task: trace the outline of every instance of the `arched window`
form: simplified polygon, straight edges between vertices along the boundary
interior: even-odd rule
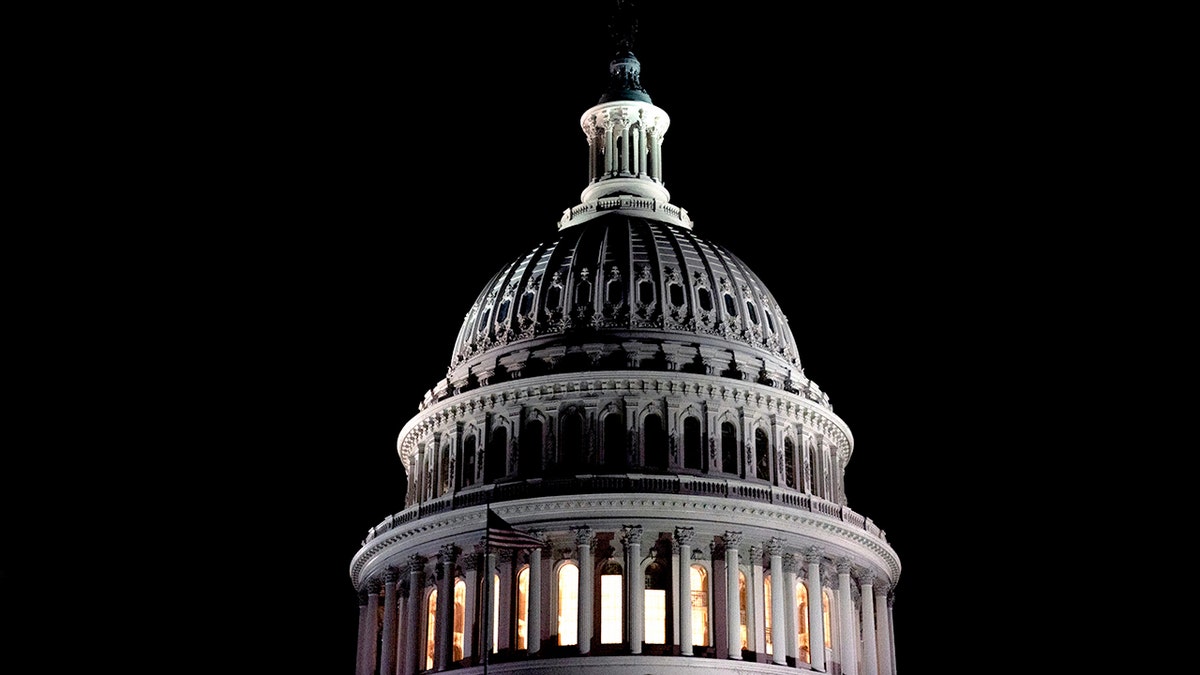
[[[810,664],[812,660],[810,648],[810,635],[808,623],[808,591],[805,583],[800,582],[796,584],[796,601],[797,611],[796,622],[799,653],[799,659]]]
[[[620,644],[623,640],[623,620],[622,611],[624,598],[621,566],[612,560],[601,566],[599,595],[600,601],[600,644]]]
[[[701,565],[693,565],[690,567],[691,581],[692,644],[696,646],[709,646],[708,587],[708,576],[706,570]]]
[[[789,438],[784,438],[785,483],[788,488],[795,488],[795,443]]]
[[[769,448],[769,441],[766,433],[763,429],[759,428],[755,430],[755,445],[756,477],[761,480],[770,480]]]
[[[772,586],[773,580],[772,575],[768,573],[764,578],[764,625],[765,647],[765,654],[773,654],[772,618],[773,614],[772,609]]]
[[[677,283],[671,283],[669,286],[669,297],[671,304],[677,307],[683,306],[685,301],[684,296],[683,289],[681,285]]]
[[[525,566],[518,574],[517,579],[517,639],[516,650],[527,649],[528,598],[529,584],[529,567]]]
[[[742,651],[749,649],[748,602],[747,582],[745,573],[739,570],[738,576],[740,641]]]
[[[662,423],[662,418],[656,414],[651,414],[646,416],[643,422],[643,430],[645,446],[645,464],[648,468],[662,470],[667,468],[668,461],[666,433]]]
[[[485,452],[485,482],[490,483],[504,476],[506,471],[508,444],[507,428],[499,427],[492,432],[492,439]]]
[[[439,494],[446,494],[450,492],[451,470],[451,455],[452,449],[448,439],[443,439],[441,445],[439,475]]]
[[[738,444],[736,427],[731,422],[722,422],[721,427],[722,471],[729,474],[738,474]]]
[[[584,453],[584,444],[583,421],[582,417],[578,412],[572,411],[563,415],[561,422],[561,432],[559,466],[564,472],[572,474],[583,465]]]
[[[617,413],[610,413],[604,417],[604,464],[611,468],[617,468],[623,466],[625,457],[625,432],[621,415]]]
[[[666,644],[667,624],[668,590],[671,583],[671,574],[668,566],[656,561],[648,565],[645,570],[644,619],[645,636],[644,641],[648,644]]]
[[[731,316],[737,316],[737,309],[736,304],[733,298],[730,294],[726,293],[724,296],[725,313]]]
[[[435,588],[430,593],[428,597],[427,609],[426,634],[426,669],[432,669],[434,665],[435,651],[436,620],[437,598],[437,589]]]
[[[540,476],[542,472],[543,440],[543,425],[542,421],[535,419],[527,421],[520,440],[519,453],[519,474],[523,477],[533,477]]]
[[[463,579],[457,579],[454,586],[453,652],[452,657],[453,661],[461,660],[464,656],[464,642],[466,583]]]
[[[759,323],[756,310],[754,305],[748,300],[746,302],[746,306],[748,313],[748,317],[751,322],[756,325]]]
[[[557,615],[558,645],[575,645],[578,641],[577,623],[579,570],[577,565],[571,561],[562,565],[558,570]]]
[[[697,289],[697,295],[701,309],[705,311],[710,311],[713,309],[713,305],[711,295],[707,288],[702,287]]]
[[[817,459],[815,448],[809,443],[806,453],[809,459],[808,466],[808,472],[805,477],[805,486],[811,494],[817,495],[819,493],[818,486],[818,482],[816,478],[818,469],[816,461]]]
[[[700,422],[698,418],[690,416],[684,419],[684,446],[685,468],[697,470],[703,470],[704,453],[702,443]]]
[[[463,441],[463,453],[461,483],[463,487],[473,485],[475,481],[476,461],[476,438],[474,433],[469,433]]]
[[[824,634],[824,646],[827,650],[832,648],[831,611],[831,599],[827,589],[822,589],[823,628]]]
[[[524,316],[529,316],[532,312],[534,297],[533,291],[528,291],[522,295],[521,301],[519,307],[519,313]]]

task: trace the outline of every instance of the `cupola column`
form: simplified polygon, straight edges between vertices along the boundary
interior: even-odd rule
[[[638,145],[638,178],[645,178],[648,172],[647,161],[648,154],[647,147],[647,138],[646,131],[643,125],[638,124],[638,135],[637,139]]]
[[[799,569],[798,558],[795,554],[789,553],[784,556],[784,566],[786,575],[785,600],[787,607],[787,654],[793,659],[793,663],[800,663],[798,632],[799,609],[797,601],[797,574]]]
[[[894,626],[894,618],[893,607],[895,599],[895,587],[893,586],[887,597],[888,630],[889,646],[889,654],[891,666],[891,672],[895,675],[896,671],[896,656]]]
[[[414,554],[409,556],[408,563],[410,596],[407,604],[406,627],[404,633],[404,660],[401,672],[405,675],[411,675],[419,669],[424,670],[423,662],[418,668],[423,651],[420,656],[417,652],[417,637],[420,624],[422,600],[423,574],[426,560],[422,556]]]
[[[825,662],[824,634],[823,595],[820,574],[820,566],[823,552],[817,547],[810,547],[805,554],[805,560],[807,564],[808,606],[808,618],[810,642],[810,663],[815,670],[823,671],[826,669]]]
[[[395,672],[395,665],[397,630],[396,621],[397,593],[397,582],[400,574],[395,568],[389,567],[384,571],[384,606],[383,629],[380,663],[380,673],[390,674]]]
[[[537,654],[541,648],[542,618],[542,576],[541,547],[533,547],[529,553],[530,566],[527,601],[526,645],[528,654]],[[535,530],[530,533],[540,540],[545,541],[543,531]]]
[[[738,548],[742,539],[742,532],[725,531],[724,536],[726,571],[726,630],[729,659],[742,660],[740,633],[740,612],[738,574],[739,552]]]
[[[604,173],[606,177],[612,174],[615,170],[614,161],[614,131],[612,122],[606,120],[604,128],[605,130],[603,153],[604,151]]]
[[[786,665],[787,642],[786,636],[787,630],[785,599],[785,573],[783,563],[783,558],[785,543],[783,539],[773,536],[766,545],[770,560],[772,582],[771,587],[771,623],[772,645],[772,662],[777,664]]]
[[[435,666],[438,671],[448,670],[452,655],[454,620],[454,599],[455,571],[459,549],[453,543],[442,545],[439,551],[439,583],[435,627],[436,631],[435,650]]]
[[[679,583],[679,636],[680,654],[684,656],[692,656],[692,620],[691,597],[691,572],[690,568],[691,554],[691,543],[695,535],[694,528],[690,527],[675,527],[675,537],[679,545],[678,577]]]
[[[579,563],[577,616],[579,654],[589,654],[592,633],[593,599],[593,587],[594,575],[591,546],[594,539],[594,531],[588,526],[574,526],[570,528],[575,533],[575,540],[578,550]]]
[[[843,675],[858,675],[857,647],[859,632],[854,620],[854,613],[852,601],[851,578],[851,563],[846,559],[839,559],[836,564],[838,575],[838,611],[841,639],[841,671]]]
[[[626,525],[622,541],[626,551],[627,589],[627,601],[626,605],[629,609],[629,617],[626,623],[628,632],[627,639],[632,654],[641,654],[644,635],[644,606],[645,584],[642,578],[641,561],[641,539],[644,528],[640,525]]]
[[[874,606],[878,608],[877,614],[878,622],[876,634],[876,642],[878,653],[878,665],[879,675],[893,675],[892,662],[890,651],[890,639],[891,633],[888,612],[887,598],[890,587],[887,583],[883,583],[875,588]]]
[[[879,675],[878,665],[874,608],[873,572],[866,570],[859,575],[862,609],[861,613],[862,633],[863,667],[863,675]]]
[[[496,568],[496,556],[494,548],[484,545],[482,559],[483,563],[480,572],[480,632],[478,640],[480,647],[480,656],[479,663],[489,663],[495,644],[496,629],[494,623],[496,599],[494,585],[494,576]]]
[[[677,538],[670,539],[671,547],[671,581],[674,592],[670,594],[672,601],[672,613],[673,639],[672,644],[680,646],[680,629],[681,625],[680,604],[680,595],[679,591],[681,588],[679,576],[680,568],[680,545]]]
[[[365,671],[366,653],[366,648],[368,639],[367,630],[367,617],[368,599],[365,591],[358,592],[359,608],[359,619],[358,642],[356,670],[356,675],[364,675]]]

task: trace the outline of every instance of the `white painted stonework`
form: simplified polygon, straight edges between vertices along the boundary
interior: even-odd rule
[[[854,452],[853,436],[818,386],[804,375],[787,317],[758,277],[727,250],[694,234],[688,212],[671,204],[662,183],[663,137],[671,120],[639,86],[640,63],[628,52],[613,60],[610,93],[580,118],[589,142],[589,184],[558,224],[560,238],[510,263],[486,285],[464,320],[445,379],[433,385],[397,439],[408,482],[404,508],[371,528],[349,567],[350,580],[360,592],[358,675],[409,675],[426,672],[646,675],[774,673],[798,669],[852,675],[895,675],[892,600],[902,566],[881,528],[846,504],[845,469]],[[488,535],[489,511],[529,539],[507,548]],[[630,100],[610,100],[613,92],[630,92]]]

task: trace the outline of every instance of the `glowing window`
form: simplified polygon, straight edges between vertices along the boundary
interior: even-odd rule
[[[619,566],[609,566],[610,569],[616,567],[617,573],[602,574],[600,580],[600,608],[601,612],[600,643],[605,644],[621,643],[623,639],[622,623],[622,608],[623,604],[622,579]]]
[[[465,607],[466,585],[465,581],[458,579],[454,586],[454,622],[453,645],[453,653],[452,657],[455,662],[462,659],[464,655],[464,643]]]
[[[797,613],[796,622],[800,659],[807,663],[811,663],[810,638],[808,623],[808,594],[806,585],[799,582],[796,586],[796,597]]]
[[[667,589],[672,582],[669,567],[655,560],[645,568],[644,614],[645,642],[649,644],[666,644],[667,610]]]
[[[525,567],[518,575],[517,580],[517,649],[527,649],[527,629],[528,607],[529,573],[529,568]]]
[[[579,570],[577,565],[573,563],[566,563],[559,569],[558,578],[558,599],[557,603],[558,617],[558,645],[575,645],[578,641],[577,631],[578,589]]]
[[[773,654],[772,623],[772,577],[769,575],[764,578],[764,604],[765,614],[764,613],[765,654]]]
[[[749,648],[748,637],[748,619],[747,588],[746,577],[744,572],[739,571],[738,575],[739,595],[739,603],[740,613],[739,613],[741,649],[745,650]]]
[[[824,640],[824,645],[826,649],[832,649],[831,626],[831,601],[828,591],[823,589],[822,594],[823,616]]]
[[[434,667],[436,623],[436,613],[437,591],[435,588],[429,595],[427,617],[427,629],[426,633],[427,637],[426,654],[426,669],[430,669]]]
[[[708,591],[707,574],[703,567],[696,565],[691,565],[691,572],[692,644],[696,646],[707,646],[709,642],[708,617]]]
[[[498,630],[500,614],[499,610],[500,584],[500,578],[499,574],[493,574],[492,613],[492,653],[498,653]]]

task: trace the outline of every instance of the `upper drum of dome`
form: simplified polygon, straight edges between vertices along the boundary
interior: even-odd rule
[[[592,367],[605,365],[600,360],[621,353],[614,362],[632,368],[653,369],[656,357],[665,369],[701,368],[711,372],[801,389],[807,382],[802,374],[793,336],[776,301],[758,277],[730,251],[701,238],[687,228],[646,218],[613,212],[560,231],[559,238],[510,263],[491,279],[468,311],[454,347],[449,380],[458,390],[468,386],[468,378],[483,384],[496,373],[520,376],[537,370],[523,368],[526,362],[556,363],[573,352],[590,356]]]

